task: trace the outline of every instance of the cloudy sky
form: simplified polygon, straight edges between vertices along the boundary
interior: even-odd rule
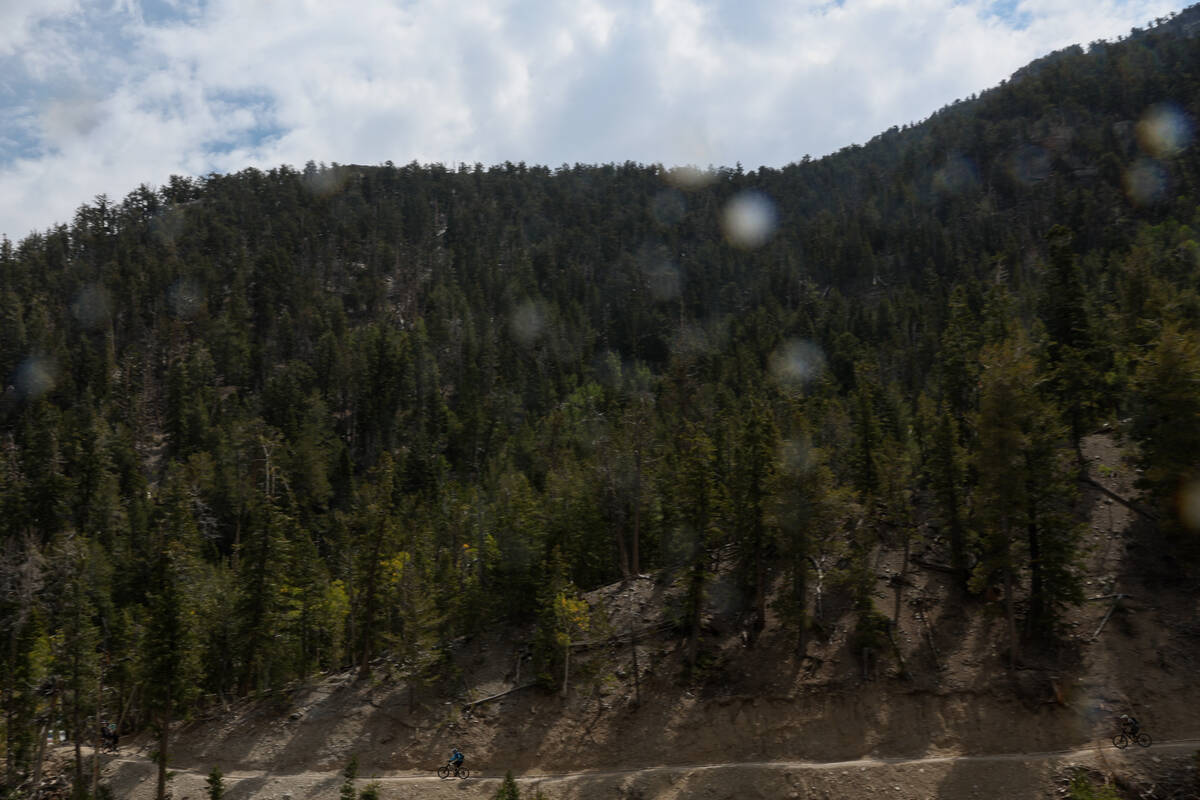
[[[142,182],[157,187],[172,174],[194,175],[314,161],[349,163],[465,162],[592,163],[630,160],[667,165],[780,165],[863,141],[893,125],[918,121],[945,104],[992,86],[1032,59],[1066,45],[1116,37],[1180,7],[1178,0],[287,0],[0,0],[0,231],[14,240],[72,218],[75,208],[102,192],[118,200]]]

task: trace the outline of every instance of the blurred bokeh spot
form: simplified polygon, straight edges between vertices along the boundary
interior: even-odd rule
[[[936,193],[946,195],[957,195],[973,189],[979,184],[978,174],[974,164],[970,159],[959,155],[950,155],[944,165],[933,175],[932,187]]]
[[[776,381],[785,386],[794,387],[801,386],[819,375],[825,365],[825,357],[823,351],[815,344],[806,340],[793,339],[785,343],[773,353],[770,359],[770,370]]]
[[[315,166],[310,162],[306,166],[303,176],[303,183],[310,192],[317,196],[330,196],[343,188],[351,177],[350,170],[336,167]]]
[[[711,170],[703,170],[691,165],[672,168],[668,170],[665,177],[669,184],[679,189],[687,191],[694,191],[702,188],[712,183],[715,178],[715,173]]]
[[[722,226],[727,241],[734,246],[746,249],[754,249],[762,246],[771,238],[776,228],[777,220],[775,207],[771,200],[760,192],[748,190],[735,195],[726,206],[723,213]]]
[[[674,300],[680,296],[681,288],[681,278],[678,268],[666,261],[652,266],[647,269],[645,276],[648,289],[653,299],[660,302]]]
[[[29,356],[18,367],[15,374],[14,386],[22,398],[31,400],[36,399],[53,389],[56,381],[56,367],[50,359],[39,356]]]
[[[519,305],[513,312],[510,321],[510,328],[513,338],[519,343],[526,347],[534,345],[542,335],[545,325],[545,315],[537,301],[529,300]]]
[[[1177,156],[1190,144],[1192,136],[1192,125],[1190,119],[1174,104],[1165,103],[1153,106],[1144,114],[1137,126],[1137,136],[1140,146],[1147,154],[1159,159],[1168,159]]]
[[[93,283],[85,286],[80,289],[71,305],[72,314],[80,324],[89,329],[99,329],[107,324],[111,316],[112,303],[108,291],[100,284]]]
[[[1137,205],[1151,205],[1158,202],[1164,198],[1166,190],[1166,173],[1160,164],[1152,159],[1142,158],[1137,161],[1125,172],[1124,179],[1125,190],[1130,201]]]
[[[653,299],[658,302],[675,300],[679,297],[681,289],[680,271],[671,258],[671,253],[664,244],[647,244],[639,248],[636,257],[647,289]]]

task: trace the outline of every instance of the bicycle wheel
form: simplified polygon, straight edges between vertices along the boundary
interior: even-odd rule
[[[1145,748],[1150,746],[1152,742],[1151,736],[1143,732],[1137,735],[1135,739],[1138,745]]]
[[[451,768],[447,765],[441,765],[437,770],[437,774],[439,778],[445,779],[449,777],[451,773]]]
[[[469,774],[469,769],[462,767],[457,772],[459,778],[464,779],[468,778]]]
[[[1130,742],[1129,738],[1125,733],[1120,733],[1113,737],[1112,742],[1117,748],[1122,749],[1126,748]]]

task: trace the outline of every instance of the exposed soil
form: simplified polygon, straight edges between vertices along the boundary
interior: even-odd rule
[[[751,645],[737,593],[727,577],[713,587],[704,645],[708,664],[702,680],[681,684],[682,639],[668,625],[673,592],[669,576],[644,577],[588,595],[597,616],[592,645],[575,649],[572,686],[566,698],[531,686],[477,705],[466,705],[526,684],[531,677],[518,630],[463,641],[457,654],[465,680],[452,695],[416,692],[378,670],[373,681],[355,681],[352,673],[330,675],[289,692],[242,703],[177,730],[171,765],[174,800],[205,798],[203,779],[215,765],[227,774],[228,798],[337,798],[345,763],[357,755],[361,786],[378,779],[381,797],[491,798],[505,769],[551,798],[751,798],[888,796],[893,798],[1058,797],[1070,770],[1081,768],[1140,787],[1153,785],[1157,774],[1187,775],[1200,732],[1200,591],[1172,580],[1172,565],[1140,513],[1112,497],[1135,498],[1134,475],[1111,433],[1088,437],[1084,450],[1093,484],[1085,485],[1080,510],[1087,520],[1088,600],[1066,615],[1061,641],[1054,648],[1024,649],[1018,670],[1009,672],[1001,604],[959,597],[948,573],[905,560],[903,542],[894,541],[877,555],[877,607],[896,621],[896,647],[865,666],[847,647],[853,622],[836,588],[823,587],[823,639],[814,640],[804,661],[796,660],[794,634],[775,617]],[[117,797],[144,800],[154,795],[148,742],[131,741],[105,765],[105,777]],[[1117,751],[1109,744],[1113,715],[1133,712],[1156,741],[1154,748]],[[466,781],[436,779],[432,774],[457,744],[475,774]],[[911,554],[928,566],[947,562],[938,534],[922,525],[922,542]],[[638,686],[634,682],[631,628],[638,630]]]

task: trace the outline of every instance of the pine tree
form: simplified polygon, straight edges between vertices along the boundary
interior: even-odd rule
[[[158,766],[156,800],[166,800],[170,726],[178,708],[185,707],[196,691],[197,655],[193,611],[190,597],[193,575],[191,551],[197,535],[182,472],[177,470],[168,476],[163,498],[163,512],[159,523],[148,597],[148,614],[145,645],[142,652],[143,693],[157,736],[156,762]]]
[[[218,766],[214,766],[206,779],[207,791],[208,800],[223,800],[225,794],[225,790],[222,772]]]
[[[238,685],[242,694],[269,685],[273,662],[277,655],[274,644],[281,628],[284,571],[289,561],[285,531],[291,521],[264,497],[246,532],[238,556],[238,589],[235,605],[239,624],[237,634],[241,673]]]
[[[840,532],[846,507],[845,492],[835,488],[833,477],[820,451],[813,448],[806,436],[790,443],[784,454],[783,465],[776,478],[773,515],[778,533],[780,550],[790,578],[789,602],[784,615],[795,622],[798,632],[796,653],[798,658],[806,656],[809,633],[814,621],[808,605],[810,564],[817,563],[817,556]]]
[[[932,490],[941,525],[948,539],[950,565],[955,572],[960,588],[965,589],[968,577],[967,563],[968,545],[964,508],[967,496],[966,475],[966,455],[959,443],[960,437],[958,424],[948,410],[940,413],[928,408],[922,423],[929,438],[924,466]]]
[[[98,656],[99,632],[94,622],[95,608],[87,586],[96,584],[95,575],[87,575],[89,543],[72,538],[61,542],[51,562],[52,593],[56,601],[54,618],[58,632],[54,642],[54,670],[63,679],[63,704],[69,718],[74,749],[74,776],[73,793],[75,797],[87,797],[88,789],[85,781],[82,749],[85,739],[94,741],[99,726],[90,724],[89,716],[94,712],[100,666]]]
[[[354,755],[347,764],[343,772],[343,782],[339,792],[339,796],[340,800],[356,800],[355,779],[356,781],[358,770],[358,757]]]
[[[742,423],[737,428],[731,473],[730,502],[734,540],[738,548],[743,582],[750,587],[754,613],[751,631],[751,641],[761,632],[766,623],[766,600],[768,588],[767,562],[769,558],[768,548],[774,536],[770,526],[769,508],[773,501],[772,494],[775,487],[778,451],[778,432],[769,409],[762,400],[755,398],[746,414],[739,415]]]
[[[883,433],[880,427],[880,421],[873,402],[874,382],[864,376],[860,376],[858,385],[850,400],[854,435],[854,448],[849,458],[852,468],[855,487],[863,498],[875,498],[879,489],[880,473],[880,450],[882,446]]]
[[[540,682],[547,688],[558,688],[565,694],[568,688],[571,627],[572,619],[578,609],[577,591],[569,579],[567,563],[560,549],[555,547],[543,565],[543,584],[538,596],[537,629],[534,650],[535,664]],[[562,672],[561,681],[558,674],[561,668]]]
[[[689,670],[693,670],[697,662],[702,621],[708,585],[711,579],[710,550],[721,539],[727,514],[726,489],[717,476],[715,447],[700,426],[688,425],[677,458],[678,489],[675,499],[676,541],[684,563],[685,599],[685,614],[688,637],[685,652],[685,662]]]
[[[358,640],[356,644],[360,679],[369,675],[371,660],[376,653],[379,642],[379,625],[383,599],[386,563],[393,555],[398,532],[394,503],[396,471],[391,454],[384,451],[374,472],[375,480],[369,488],[364,488],[356,516],[355,579],[352,596],[356,599],[354,613],[357,618]]]
[[[1069,428],[1070,439],[1082,461],[1081,441],[1087,426],[1095,415],[1098,382],[1096,362],[1100,355],[1095,350],[1094,336],[1086,306],[1082,275],[1072,249],[1073,233],[1065,226],[1055,225],[1047,235],[1050,254],[1049,272],[1042,301],[1042,315],[1049,338],[1048,357],[1055,396],[1065,415]]]
[[[30,537],[23,541],[13,536],[0,540],[0,642],[0,703],[4,716],[4,787],[14,790],[32,766],[38,742],[35,720],[38,708],[38,689],[44,677],[36,655],[39,642],[44,639],[41,600],[46,562]]]
[[[983,542],[983,556],[972,582],[978,590],[998,575],[1003,581],[1005,606],[1009,632],[1009,664],[1014,668],[1019,658],[1015,600],[1016,585],[1026,564],[1031,574],[1029,628],[1039,635],[1050,635],[1057,608],[1079,598],[1078,581],[1073,570],[1077,554],[1078,528],[1071,518],[1074,490],[1071,470],[1063,459],[1062,443],[1068,440],[1054,407],[1037,393],[1038,377],[1027,339],[1018,338],[984,349],[980,409],[976,424],[979,443],[975,464],[979,480],[974,506]]]
[[[520,793],[511,770],[507,770],[499,790],[494,796],[494,800],[520,800]]]
[[[980,324],[978,316],[971,310],[966,289],[961,285],[955,287],[949,298],[949,318],[941,337],[935,367],[941,393],[949,412],[958,420],[964,420],[975,404],[978,374],[978,352],[980,345]]]
[[[1141,488],[1149,492],[1167,531],[1178,548],[1178,554],[1185,559],[1200,557],[1200,334],[1169,323],[1165,325],[1138,366],[1133,381],[1134,416],[1132,433],[1140,446]]]

